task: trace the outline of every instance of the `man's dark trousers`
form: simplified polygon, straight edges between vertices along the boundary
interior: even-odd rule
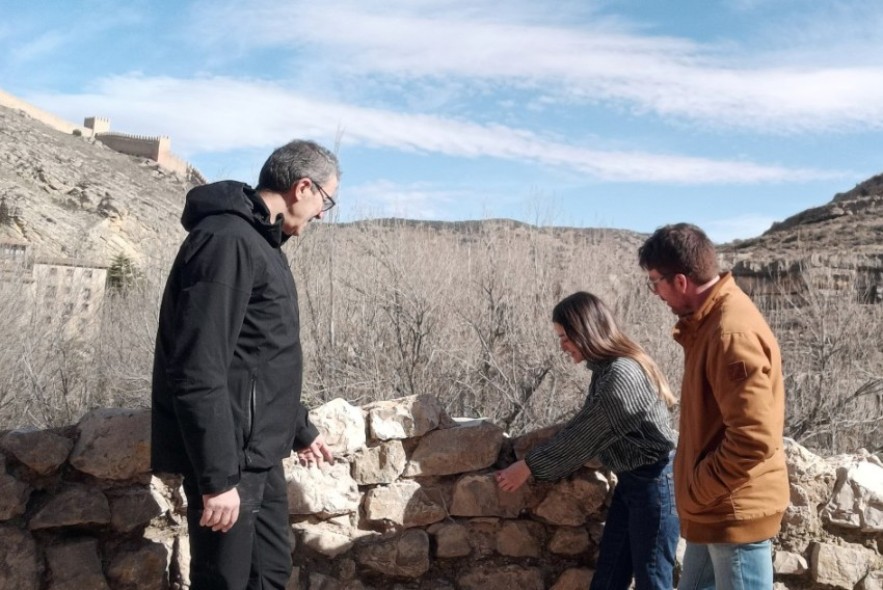
[[[285,590],[292,570],[287,492],[282,463],[268,470],[258,471],[243,471],[237,488],[240,495],[240,511],[238,520],[227,533],[215,532],[198,524],[202,515],[202,497],[195,485],[194,478],[185,476],[184,487],[188,502],[188,520],[191,554],[191,590]]]

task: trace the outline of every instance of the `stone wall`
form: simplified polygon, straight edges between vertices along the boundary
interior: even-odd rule
[[[335,462],[320,469],[300,467],[293,459],[286,460],[295,566],[290,590],[379,589],[584,589],[591,577],[605,511],[616,478],[590,464],[560,483],[530,484],[515,494],[498,492],[492,474],[558,430],[554,426],[512,440],[491,422],[451,420],[432,396],[417,396],[356,407],[337,399],[311,412],[336,454]],[[0,434],[0,588],[23,590],[187,588],[188,548],[180,483],[176,477],[149,475],[149,411],[104,408],[89,413],[76,426],[52,431],[19,430]],[[776,543],[775,564],[777,589],[883,589],[883,465],[865,452],[824,459],[789,441],[787,447],[793,499]]]

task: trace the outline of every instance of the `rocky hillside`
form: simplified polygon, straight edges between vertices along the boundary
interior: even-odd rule
[[[155,162],[117,153],[92,140],[58,132],[18,111],[0,107],[0,206],[4,210],[0,225],[0,239],[30,243],[36,256],[76,258],[107,265],[115,255],[122,253],[143,264],[149,259],[166,259],[183,236],[179,220],[184,195],[189,186],[181,177],[158,168]]]

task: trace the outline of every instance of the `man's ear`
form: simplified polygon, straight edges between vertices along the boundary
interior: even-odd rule
[[[679,273],[674,275],[673,282],[677,291],[681,293],[685,293],[688,289],[690,280],[687,276],[681,273]]]
[[[286,200],[291,200],[291,202],[296,202],[305,198],[304,191],[311,189],[311,181],[306,178],[301,178],[292,185],[288,192]]]

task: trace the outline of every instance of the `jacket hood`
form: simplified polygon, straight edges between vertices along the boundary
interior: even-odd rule
[[[253,188],[246,184],[234,181],[221,181],[192,188],[187,194],[181,222],[185,230],[190,232],[205,218],[216,215],[236,215],[245,219],[274,246],[280,246],[290,237],[282,232],[282,217],[278,215],[275,221],[271,222],[269,217],[270,213],[264,202]]]

